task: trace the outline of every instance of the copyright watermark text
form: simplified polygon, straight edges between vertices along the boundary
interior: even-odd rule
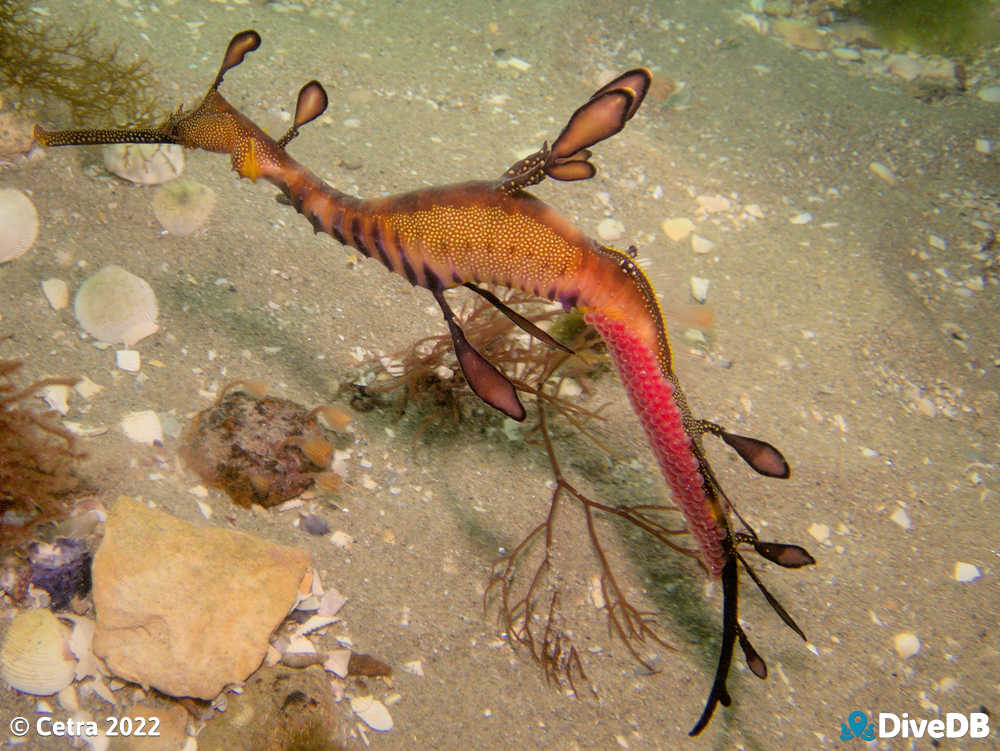
[[[156,717],[107,717],[102,721],[58,720],[50,716],[45,715],[37,718],[34,722],[23,716],[16,716],[10,720],[9,727],[11,734],[16,737],[24,737],[33,731],[40,737],[95,737],[101,734],[110,737],[154,737],[160,735],[159,729],[160,719]]]

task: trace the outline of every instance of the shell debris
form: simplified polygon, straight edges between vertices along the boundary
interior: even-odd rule
[[[69,302],[69,289],[68,285],[64,280],[56,278],[50,278],[42,281],[41,285],[43,293],[50,306],[55,311],[61,310],[67,306]]]
[[[57,694],[74,680],[77,662],[67,644],[68,631],[51,611],[44,609],[30,609],[16,614],[12,620],[0,653],[0,676],[13,688],[24,693],[42,696]]]
[[[157,445],[163,443],[163,431],[158,415],[153,410],[144,410],[126,414],[122,419],[120,424],[126,436],[131,440],[149,445]]]
[[[107,170],[130,182],[147,185],[159,184],[178,177],[184,169],[184,155],[182,146],[170,144],[114,144],[103,147],[102,153],[105,166]]]
[[[182,236],[191,234],[204,225],[214,208],[216,200],[215,193],[208,187],[192,180],[173,180],[158,188],[153,198],[153,210],[158,221],[171,235]]]
[[[378,732],[386,732],[393,729],[393,720],[386,706],[380,701],[371,696],[364,697],[351,697],[350,702],[351,709],[365,725]]]
[[[117,265],[109,265],[92,275],[82,284],[75,297],[74,310],[77,319],[83,329],[97,340],[113,344],[121,342],[129,347],[158,330],[157,322],[158,310],[156,296],[151,286],[146,281]]]
[[[0,227],[4,228],[0,236],[0,263],[14,260],[25,254],[34,243],[37,237],[39,224],[37,212],[34,205],[28,196],[20,190],[7,188],[0,190]]]
[[[954,580],[961,582],[970,582],[980,578],[981,572],[977,566],[965,562],[957,561],[954,567]]]

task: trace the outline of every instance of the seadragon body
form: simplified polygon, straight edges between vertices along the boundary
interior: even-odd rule
[[[619,132],[636,112],[650,83],[647,70],[628,71],[597,91],[573,116],[555,141],[509,168],[498,180],[468,182],[364,200],[337,191],[291,157],[285,148],[301,127],[325,111],[327,101],[322,86],[313,80],[300,91],[294,126],[277,142],[224,99],[218,90],[225,73],[261,44],[257,32],[247,31],[234,36],[215,81],[200,105],[188,114],[180,110],[158,129],[54,131],[35,128],[38,141],[47,146],[101,143],[160,142],[230,154],[234,170],[242,177],[267,180],[278,187],[319,232],[324,232],[431,292],[443,311],[464,376],[479,398],[517,421],[526,415],[512,383],[468,342],[443,294],[448,289],[463,285],[484,296],[521,327],[555,347],[561,345],[477,284],[495,285],[522,290],[580,310],[605,341],[668,484],[697,544],[702,562],[713,576],[722,577],[724,600],[722,648],[715,678],[704,712],[691,732],[696,735],[707,725],[718,703],[730,704],[726,680],[737,640],[753,673],[764,678],[767,669],[738,624],[738,563],[742,564],[784,621],[801,636],[801,630],[746,564],[737,548],[745,543],[772,562],[791,568],[814,563],[808,553],[798,546],[760,541],[752,530],[735,531],[731,520],[733,509],[714,476],[701,445],[705,433],[717,434],[759,473],[787,478],[789,470],[782,455],[769,443],[729,433],[716,424],[694,418],[674,372],[667,332],[652,285],[630,255],[591,240],[556,210],[524,190],[548,177],[563,180],[587,179],[595,173],[588,147]]]

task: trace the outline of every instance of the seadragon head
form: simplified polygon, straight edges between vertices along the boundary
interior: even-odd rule
[[[328,105],[327,95],[321,84],[314,80],[307,83],[299,92],[293,125],[277,142],[248,118],[233,107],[218,90],[226,73],[243,62],[246,55],[260,47],[261,37],[255,30],[246,30],[237,34],[231,39],[216,77],[205,96],[196,108],[187,112],[181,107],[156,128],[122,128],[49,131],[36,125],[34,132],[36,140],[44,146],[83,145],[133,143],[152,143],[175,144],[189,148],[229,154],[234,168],[241,176],[256,180],[268,165],[280,164],[286,159],[285,146],[298,135],[300,128],[323,113]]]

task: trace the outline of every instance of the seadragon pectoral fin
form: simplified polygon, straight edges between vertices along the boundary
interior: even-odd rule
[[[735,450],[744,461],[757,472],[766,476],[784,479],[790,477],[790,467],[780,451],[770,444],[761,440],[731,433],[715,423],[703,420],[698,422],[697,428],[702,432],[707,432],[718,436],[728,445]]]
[[[312,80],[302,87],[298,95],[296,109],[293,124],[278,142],[278,146],[283,148],[299,134],[299,129],[319,116],[326,110],[328,103],[328,97],[322,85],[317,80]]]
[[[525,418],[526,412],[518,397],[513,383],[469,343],[463,331],[456,321],[455,316],[440,290],[432,290],[435,299],[441,308],[452,337],[455,353],[464,376],[475,394],[488,404],[515,420],[520,421]]]
[[[465,283],[464,286],[480,295],[501,312],[516,325],[530,335],[551,346],[570,354],[576,354],[573,350],[560,342],[529,320],[512,309],[504,303],[494,294],[471,283]]]

